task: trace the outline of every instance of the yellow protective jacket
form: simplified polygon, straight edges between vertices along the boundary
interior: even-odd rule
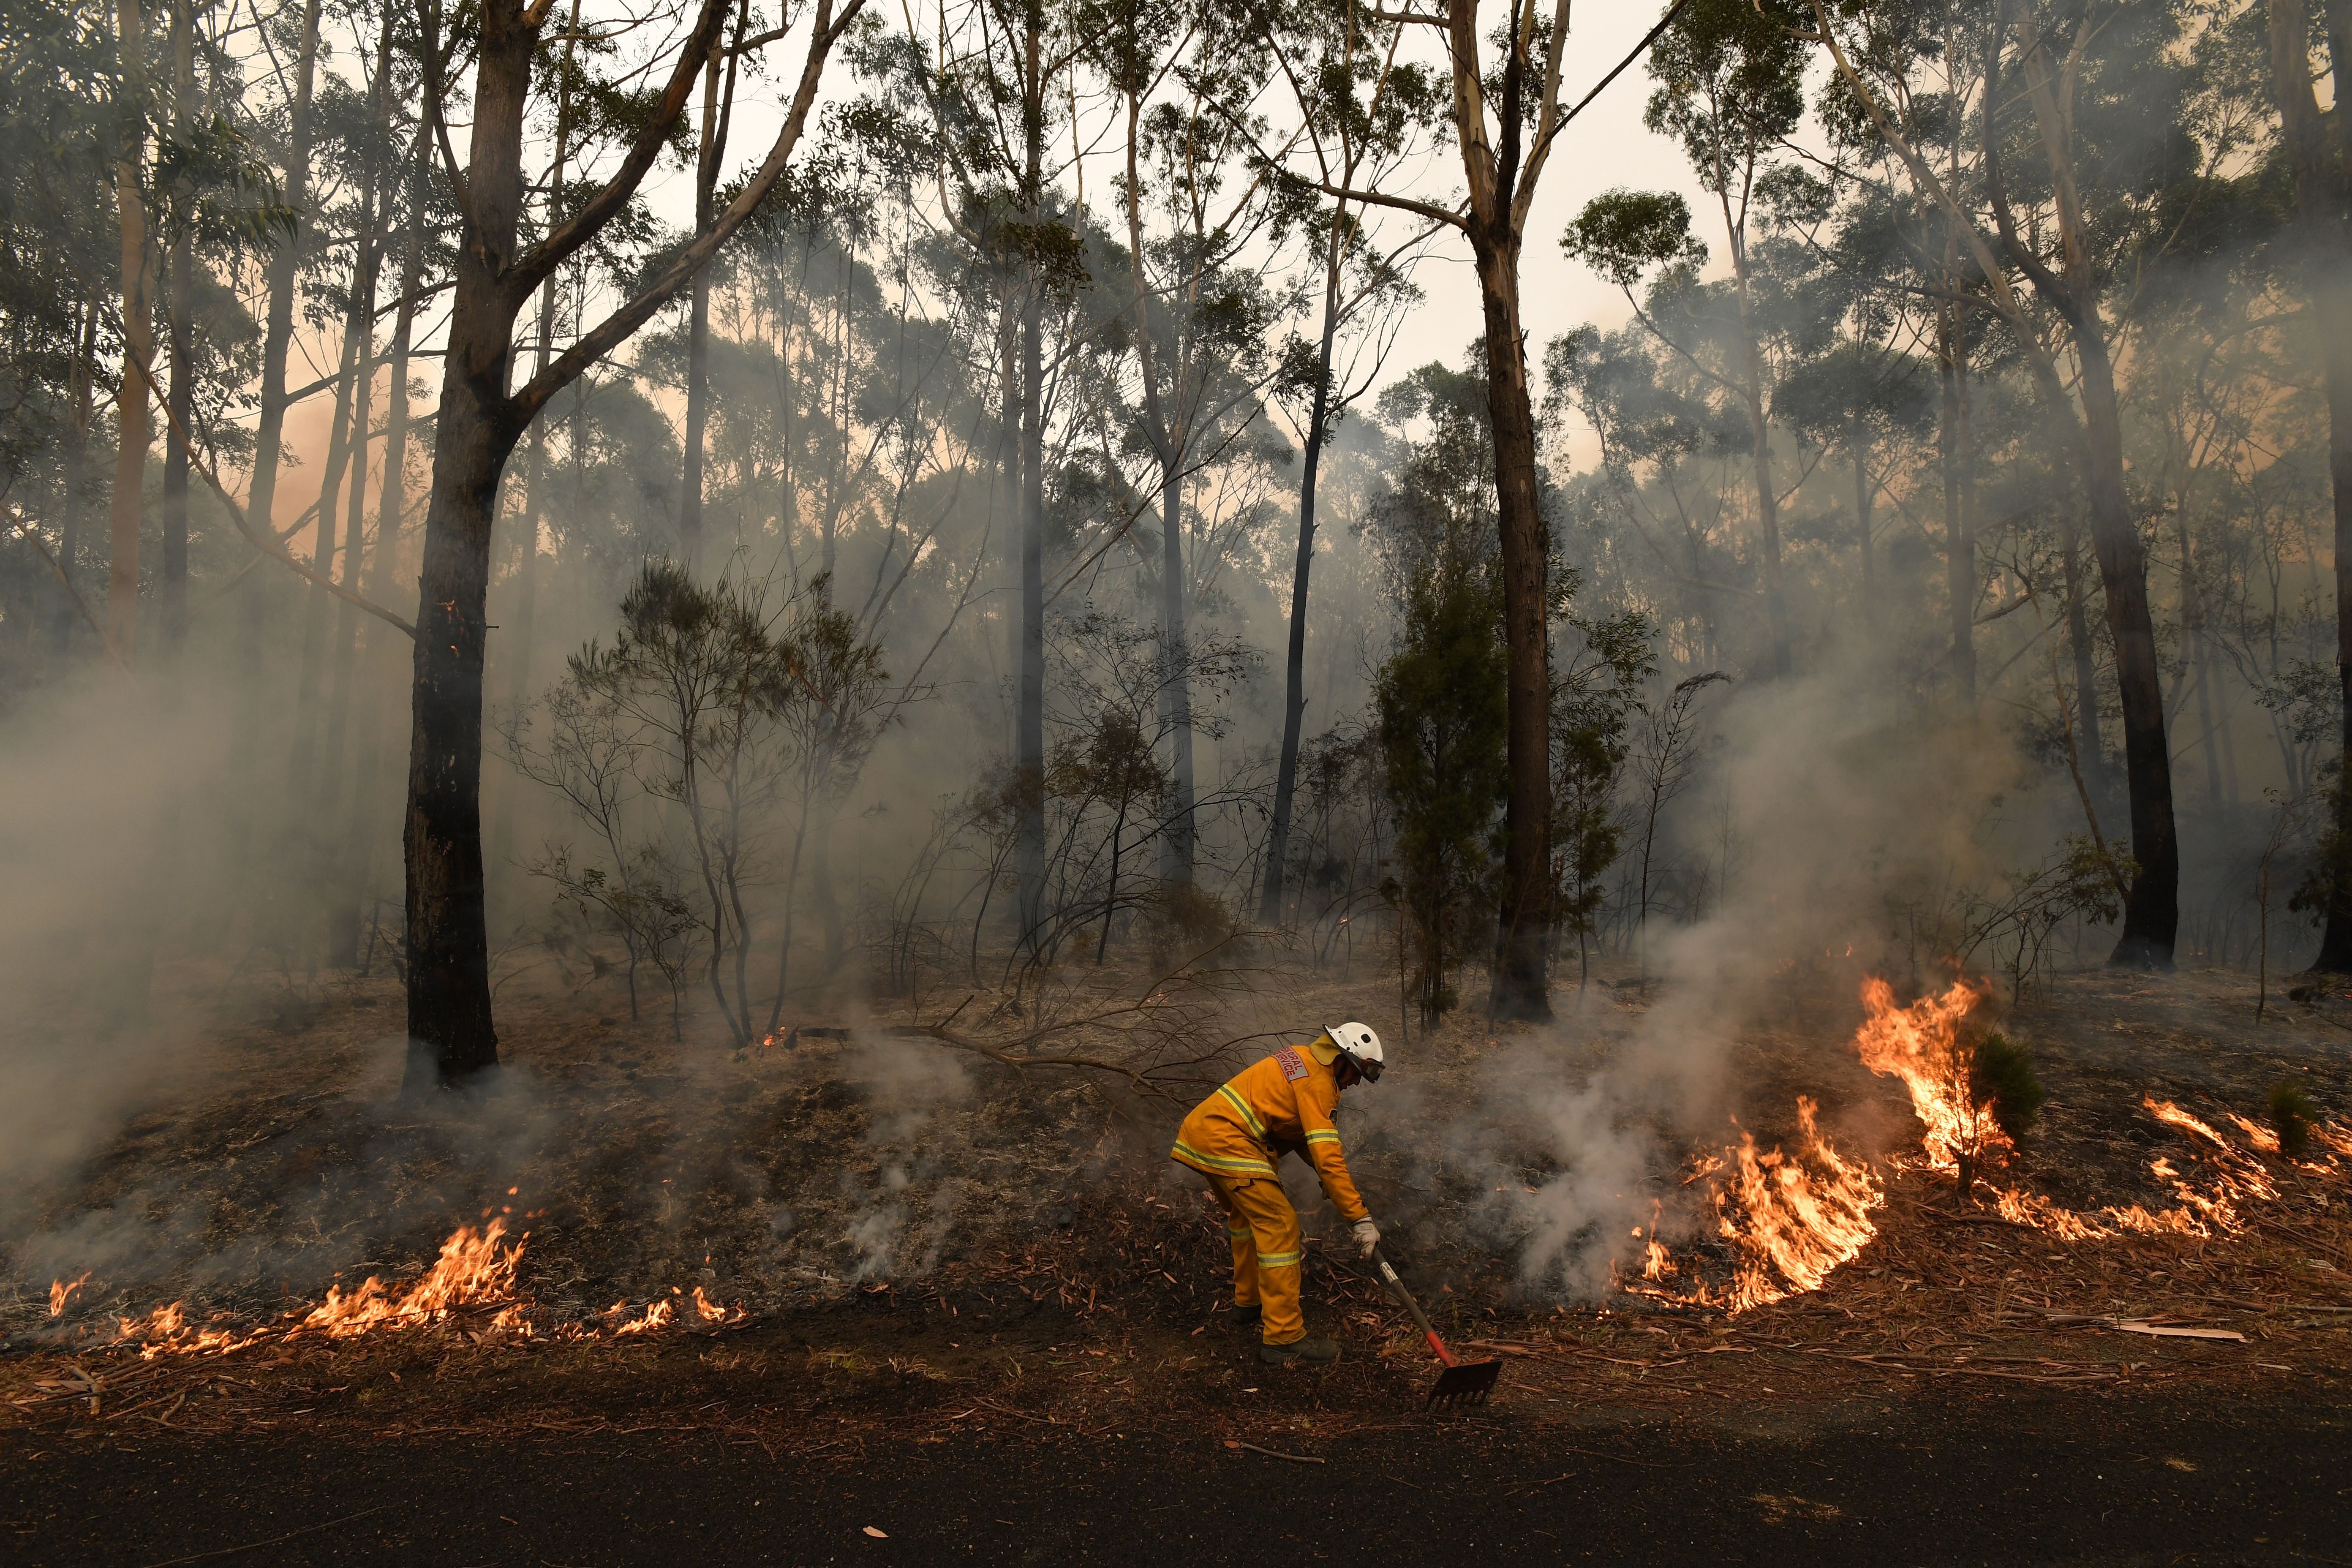
[[[1301,1152],[1314,1168],[1328,1195],[1343,1218],[1350,1223],[1367,1216],[1367,1208],[1349,1174],[1333,1117],[1339,1090],[1333,1068],[1322,1058],[1329,1047],[1286,1047],[1235,1076],[1191,1111],[1181,1126],[1171,1157],[1207,1174],[1234,1180],[1276,1176],[1275,1163],[1281,1152]]]

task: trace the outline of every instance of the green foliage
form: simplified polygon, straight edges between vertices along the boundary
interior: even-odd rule
[[[1556,917],[1562,929],[1577,933],[1580,957],[1605,897],[1602,877],[1622,851],[1625,826],[1618,811],[1618,792],[1629,752],[1628,727],[1644,682],[1656,671],[1653,622],[1640,610],[1593,618],[1565,617],[1576,646],[1556,660],[1552,694],[1553,857]],[[1577,580],[1570,574],[1559,587],[1561,600],[1572,598]]]
[[[1582,261],[1619,288],[1631,289],[1651,268],[1674,262],[1701,268],[1707,258],[1707,248],[1691,231],[1691,216],[1685,198],[1673,192],[1639,192],[1618,187],[1590,200],[1560,238],[1560,247],[1570,258]]]
[[[1733,149],[1749,149],[1780,141],[1795,130],[1804,112],[1803,73],[1812,53],[1805,37],[1815,23],[1803,0],[1687,0],[1649,56],[1649,70],[1658,84],[1644,112],[1648,128],[1677,138],[1706,189],[1720,192],[1747,174]]]
[[[2309,1151],[2312,1142],[2312,1126],[2318,1119],[2318,1112],[2300,1085],[2290,1079],[2273,1083],[2267,1095],[2267,1111],[2271,1125],[2278,1136],[2283,1152],[2291,1156],[2300,1157]]]
[[[2021,1137],[2031,1128],[2046,1099],[2046,1090],[2034,1069],[2029,1049],[2021,1043],[1997,1030],[1978,1042],[1973,1052],[1970,1074],[1971,1090],[1979,1101],[1990,1100],[1995,1121],[2011,1138]]]
[[[1495,825],[1506,791],[1507,696],[1500,589],[1487,572],[1432,566],[1416,574],[1407,590],[1402,635],[1376,681],[1376,701],[1388,788],[1397,821],[1402,900],[1418,949],[1414,980],[1423,1020],[1433,1023],[1454,1003],[1455,992],[1445,977],[1491,919]]]

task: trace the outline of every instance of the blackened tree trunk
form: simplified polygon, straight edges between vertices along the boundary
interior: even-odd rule
[[[1452,127],[1465,174],[1465,202],[1458,210],[1372,191],[1339,190],[1332,194],[1404,210],[1461,231],[1470,244],[1481,291],[1495,447],[1507,657],[1507,702],[1504,877],[1489,1013],[1498,1018],[1549,1019],[1548,963],[1550,945],[1548,533],[1539,508],[1535,428],[1518,296],[1520,251],[1541,173],[1566,119],[1560,105],[1561,66],[1570,25],[1567,0],[1558,0],[1539,51],[1537,11],[1532,5],[1514,6],[1489,115],[1490,79],[1481,64],[1482,32],[1476,0],[1448,0],[1443,20],[1451,63]]]
[[[1548,531],[1539,509],[1535,426],[1518,307],[1518,235],[1473,232],[1483,299],[1499,517],[1507,663],[1507,795],[1503,886],[1490,1011],[1500,1018],[1546,1019],[1550,1016],[1548,989],[1550,904],[1548,584]]]
[[[2137,875],[2126,898],[2124,928],[2111,963],[2163,967],[2170,963],[2179,925],[2179,869],[2163,713],[2142,547],[2123,486],[2120,420],[2075,173],[2071,80],[2053,80],[2049,34],[2034,17],[2019,18],[2017,39],[2037,130],[2048,163],[2061,249],[2061,278],[2021,236],[2003,185],[1996,117],[2012,100],[2000,86],[2008,6],[1997,0],[1985,53],[1985,84],[1978,99],[1985,195],[1996,221],[1997,238],[1987,239],[1971,213],[1931,170],[1854,66],[1823,0],[1810,0],[1821,43],[1879,134],[1907,167],[1917,190],[1941,205],[1984,273],[1989,303],[2011,326],[2053,417],[2073,426],[2106,600],[2109,628],[2115,639]],[[2077,353],[2081,416],[2077,425],[2063,380],[2007,274],[2011,266],[2026,274],[2042,301],[2064,321]],[[2076,18],[2077,42],[2086,41],[2093,20]],[[2061,73],[2073,71],[2077,55],[2069,54]]]
[[[467,231],[457,253],[424,548],[412,683],[411,758],[404,838],[408,969],[409,1089],[463,1081],[498,1063],[490,996],[479,799],[487,590],[499,478],[523,430],[551,395],[614,351],[685,287],[772,189],[805,125],[827,57],[864,3],[815,0],[808,55],[778,138],[764,162],[714,224],[692,240],[645,287],[517,393],[507,389],[516,318],[542,282],[624,210],[675,128],[726,18],[725,0],[706,0],[664,88],[613,175],[573,215],[525,254],[515,254],[524,192],[522,145],[532,61],[551,0],[489,0],[481,6],[472,133],[467,171],[457,191]],[[429,115],[444,98],[437,79],[425,85]]]
[[[2339,109],[2335,117],[2338,141],[2332,149],[2312,85],[2308,14],[2304,0],[2270,0],[2268,16],[2273,85],[2295,190],[2298,259],[2323,360],[2329,421],[2328,456],[2333,503],[2333,543],[2341,708],[2339,767],[2326,857],[2327,896],[2320,949],[2312,968],[2327,973],[2352,973],[2352,280],[2345,275],[2352,261],[2352,127]],[[2352,66],[2352,0],[2328,0],[2326,9],[2330,67]]]
[[[2063,278],[2053,273],[2019,237],[2001,186],[1990,115],[1999,89],[1997,42],[1987,70],[1987,173],[2004,245],[2069,329],[2076,353],[2084,442],[2084,472],[2093,547],[2099,564],[2120,700],[2135,875],[2126,897],[2122,931],[2110,963],[2137,966],[2170,967],[2178,932],[2179,865],[2163,696],[2147,578],[2146,553],[2125,484],[2123,437],[2106,331],[2098,310],[2085,220],[2075,181],[2070,93],[2061,93],[2049,68],[2049,36],[2036,20],[2020,19],[2020,42],[2031,103],[2051,171],[2059,223]]]

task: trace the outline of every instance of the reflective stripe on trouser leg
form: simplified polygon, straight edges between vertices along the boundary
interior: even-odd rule
[[[1212,1182],[1229,1214],[1247,1222],[1255,1268],[1254,1295],[1263,1308],[1262,1336],[1266,1343],[1287,1344],[1306,1337],[1299,1300],[1302,1239],[1297,1215],[1278,1182],[1262,1179],[1234,1182],[1220,1177]],[[1236,1300],[1245,1301],[1249,1298],[1240,1274],[1244,1241],[1235,1237]]]
[[[1259,1299],[1256,1247],[1249,1221],[1237,1206],[1225,1180],[1212,1177],[1211,1187],[1226,1214],[1228,1236],[1234,1260],[1234,1297],[1236,1306],[1246,1307],[1256,1304]]]

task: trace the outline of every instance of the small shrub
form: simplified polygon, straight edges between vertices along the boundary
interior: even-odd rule
[[[2032,1126],[2046,1099],[2046,1090],[2034,1070],[2028,1048],[2000,1032],[1989,1034],[1975,1049],[1970,1085],[1979,1099],[1990,1100],[1996,1123],[2012,1138],[2020,1137]]]
[[[2316,1109],[2298,1084],[2292,1080],[2283,1080],[2271,1087],[2267,1103],[2270,1121],[2279,1139],[2283,1152],[2291,1156],[2300,1156],[2307,1152],[2311,1144],[2311,1125],[2318,1118]]]

